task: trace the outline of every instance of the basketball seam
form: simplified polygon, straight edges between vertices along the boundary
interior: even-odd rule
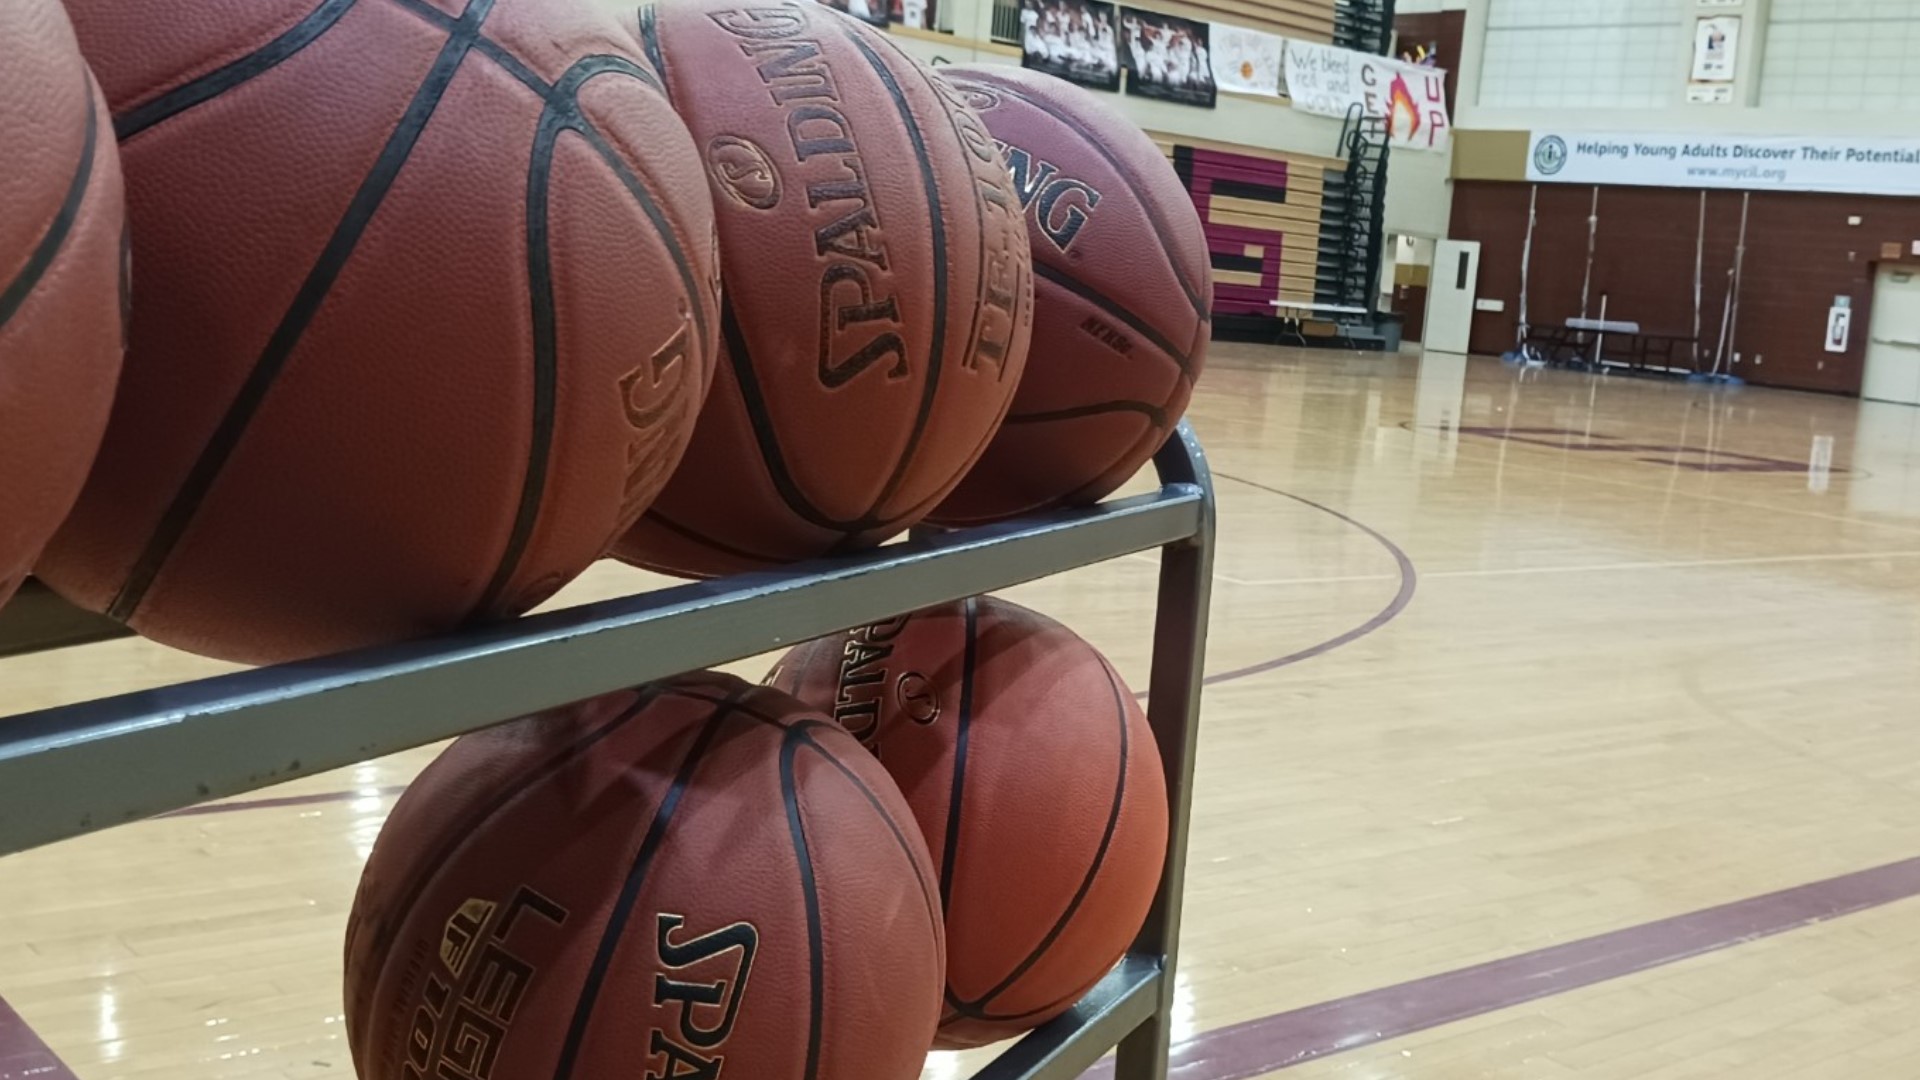
[[[939,184],[935,176],[925,136],[896,77],[861,34],[866,33],[858,24],[842,25],[843,32],[866,59],[893,102],[915,152],[927,204],[929,238],[933,246],[934,294],[932,336],[919,408],[899,460],[880,495],[859,524],[862,529],[888,524],[876,516],[885,502],[897,491],[928,427],[942,372],[948,331],[948,301],[951,290],[947,232]],[[984,243],[981,258],[985,261]]]
[[[501,44],[483,34],[476,38],[474,49],[480,52],[537,94],[545,97],[552,92],[553,86],[531,70]],[[450,15],[425,0],[391,0],[400,8],[443,30],[451,28],[457,20],[456,16]]]
[[[806,732],[806,741],[824,757],[856,787],[885,823],[914,870],[932,927],[936,933],[944,933],[944,921],[940,905],[928,885],[921,866],[912,859],[912,843],[905,832],[862,779],[812,736],[812,731],[818,727],[845,732],[844,728],[834,724],[817,721],[803,721],[792,726]]]
[[[87,105],[83,145],[74,176],[62,201],[42,237],[20,270],[0,295],[0,328],[4,328],[26,301],[63,249],[84,204],[91,184],[98,147],[98,119],[95,93],[91,76],[82,64],[82,86]]]
[[[558,392],[558,331],[555,307],[550,224],[553,160],[561,135],[571,131],[587,142],[639,205],[676,265],[704,345],[709,331],[702,316],[698,285],[673,229],[642,184],[579,110],[579,96],[586,82],[606,74],[627,75],[655,87],[642,68],[617,55],[591,55],[575,61],[544,97],[545,102],[530,160],[526,203],[529,283],[534,376],[534,410],[529,460],[511,534],[493,576],[474,609],[476,615],[488,614],[518,570],[539,518],[550,468]]]
[[[325,34],[356,4],[358,0],[327,0],[294,25],[259,49],[119,114],[114,119],[115,136],[122,142],[178,114],[221,95],[258,77],[301,51]]]
[[[1166,260],[1190,305],[1203,323],[1210,322],[1210,315],[1196,285],[1188,281],[1175,259],[1167,227],[1152,201],[1143,195],[1144,186],[1134,170],[1114,156],[1099,138],[1089,131],[1076,119],[1039,100],[1034,99],[1019,89],[988,77],[992,89],[1009,95],[1048,115],[1071,130],[1106,160],[1118,173],[1148,217]]]
[[[952,1001],[955,1008],[969,1018],[989,1021],[1011,1019],[988,1014],[984,1009],[993,999],[1006,991],[1037,963],[1065,930],[1091,890],[1101,871],[1124,808],[1129,760],[1129,720],[1125,696],[1115,675],[1103,661],[1100,666],[1114,695],[1116,711],[1120,721],[1118,780],[1103,835],[1081,884],[1067,906],[1042,940],[1000,983],[979,998],[972,1001]]]
[[[743,688],[730,695],[728,703],[716,706],[684,757],[669,789],[658,805],[602,931],[601,939],[587,972],[555,1067],[554,1080],[566,1080],[571,1077],[613,956],[623,942],[625,930],[654,859],[661,846],[698,767],[722,727],[734,712],[733,700],[747,692]]]
[[[729,556],[764,567],[780,565],[786,560],[761,555],[730,546],[703,534],[660,512],[655,508],[649,508],[643,516],[676,535]]]
[[[780,780],[783,800],[800,881],[807,924],[809,972],[808,1032],[803,1080],[816,1080],[823,1037],[825,980],[823,919],[814,869],[800,809],[793,765],[800,741],[795,730],[789,726],[783,735],[780,759]]]
[[[951,781],[942,855],[940,894],[943,910],[950,906],[960,832],[966,770],[973,716],[974,682],[977,666],[977,642],[976,638],[978,597],[970,597],[965,601],[963,611],[963,652],[959,714],[956,725],[953,775]]]
[[[547,778],[576,760],[586,751],[617,732],[646,708],[662,697],[683,692],[655,685],[639,691],[635,701],[628,709],[579,738],[539,764],[514,787],[498,795],[465,821],[448,827],[449,840],[438,847],[431,857],[419,862],[428,872],[407,876],[401,902],[391,905],[389,914],[398,913],[401,918],[380,920],[373,928],[373,944],[370,950],[375,956],[389,957],[403,917],[437,879],[437,874],[495,817],[517,803]]]
[[[1143,415],[1149,419],[1156,430],[1167,427],[1167,413],[1163,407],[1132,399],[1116,399],[1111,401],[1052,411],[1009,415],[1006,419],[1006,424],[1036,424],[1056,422],[1127,412]]]
[[[643,51],[654,66],[663,86],[663,92],[671,104],[673,100],[671,88],[672,81],[668,64],[659,40],[657,18],[657,6],[651,2],[640,6],[637,18],[639,34]]]
[[[471,0],[358,189],[241,387],[162,516],[109,607],[108,616],[126,623],[133,615],[239,444],[242,437],[330,292],[415,147],[494,4],[494,0]]]
[[[1132,328],[1158,347],[1176,363],[1183,378],[1192,380],[1192,359],[1187,353],[1124,306],[1068,274],[1036,260],[1033,267],[1036,277],[1048,280],[1089,302]]]

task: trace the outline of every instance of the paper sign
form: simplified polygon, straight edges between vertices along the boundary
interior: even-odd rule
[[[1848,351],[1852,316],[1852,310],[1847,307],[1835,307],[1830,309],[1825,349],[1829,353],[1844,353]]]

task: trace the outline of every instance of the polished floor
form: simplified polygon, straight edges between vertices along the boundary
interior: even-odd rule
[[[1177,1050],[1183,1080],[1286,1078],[1902,1078],[1920,1077],[1920,410],[1751,388],[1742,391],[1506,368],[1491,360],[1347,355],[1222,345],[1191,414],[1220,476],[1222,538],[1192,846]],[[431,756],[420,750],[259,794],[244,808],[153,821],[0,860],[0,998],[0,1078],[350,1078],[337,984],[341,933],[357,872],[395,794]],[[0,662],[0,714],[217,671],[217,667],[136,641]],[[1076,626],[1143,684],[1154,566],[1139,557],[1040,583],[1011,594]],[[645,587],[642,576],[607,565],[565,593],[561,603]],[[928,1078],[965,1077],[979,1054],[931,1059]]]

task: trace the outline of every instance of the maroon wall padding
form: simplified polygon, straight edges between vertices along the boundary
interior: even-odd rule
[[[1920,199],[1809,193],[1755,192],[1752,201],[1736,346],[1745,360],[1736,373],[1756,384],[1851,394],[1860,390],[1875,265],[1887,243],[1909,252],[1920,237]],[[1698,190],[1608,187],[1600,190],[1599,227],[1589,313],[1598,318],[1600,297],[1609,294],[1609,318],[1637,321],[1649,333],[1690,335],[1693,323],[1693,273],[1700,207]],[[1452,236],[1483,243],[1480,297],[1506,301],[1505,312],[1476,314],[1472,339],[1473,351],[1497,354],[1514,348],[1530,185],[1480,180],[1455,183]],[[1532,265],[1531,322],[1542,327],[1579,315],[1592,187],[1542,184]],[[1740,222],[1741,192],[1708,192],[1702,348],[1710,354],[1718,336]],[[1852,348],[1845,354],[1826,353],[1823,344],[1829,310],[1839,295],[1850,296],[1856,312]],[[1858,228],[1847,223],[1850,216],[1863,218]]]

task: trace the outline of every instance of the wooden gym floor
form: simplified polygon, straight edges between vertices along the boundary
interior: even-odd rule
[[[1920,1071],[1920,589],[1920,410],[1758,389],[1736,391],[1507,369],[1492,361],[1371,357],[1222,345],[1193,412],[1220,476],[1223,527],[1189,884],[1177,1059],[1182,1080],[1286,1078],[1895,1078]],[[359,868],[395,795],[430,757],[425,750],[0,861],[0,1078],[350,1078],[338,1000],[339,939]],[[194,676],[217,666],[131,641],[0,663],[0,714]],[[1136,558],[1039,584],[1014,594],[1085,632],[1143,680],[1153,566]],[[569,602],[642,586],[639,575],[603,566],[562,598]],[[962,1078],[978,1057],[933,1059],[928,1078]]]

